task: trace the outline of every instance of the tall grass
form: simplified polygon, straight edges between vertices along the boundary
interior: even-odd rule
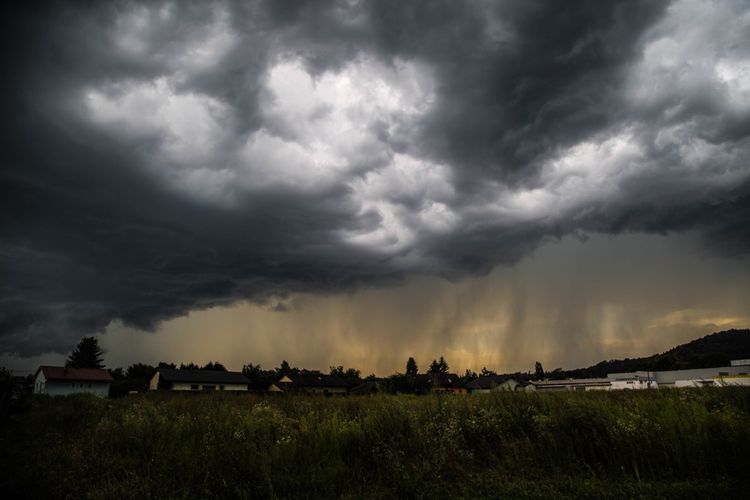
[[[0,431],[0,488],[15,498],[348,498],[522,497],[721,497],[733,494],[744,486],[750,445],[750,390],[739,388],[720,389],[527,394],[503,393],[472,396],[381,396],[361,398],[288,397],[217,394],[147,394],[113,401],[81,396],[58,398],[36,397]]]

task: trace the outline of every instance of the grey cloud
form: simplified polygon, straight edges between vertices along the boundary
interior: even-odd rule
[[[748,63],[747,24],[720,32],[723,19],[737,19],[748,9],[740,2],[712,6],[719,13],[694,38],[708,38],[701,62],[728,60],[724,77],[679,80],[688,56],[679,46],[671,48],[672,66],[658,65],[659,41],[688,37],[692,29],[679,14],[697,9],[693,2],[266,2],[102,3],[91,5],[63,2],[6,9],[3,21],[6,41],[4,95],[7,105],[0,184],[5,195],[0,203],[0,351],[28,354],[65,349],[81,334],[103,330],[114,319],[145,330],[193,310],[250,300],[283,312],[283,298],[299,292],[333,293],[358,287],[392,285],[417,272],[457,278],[515,262],[545,241],[584,232],[666,232],[700,228],[717,253],[741,257],[750,249],[747,228],[750,171],[747,166],[750,104],[738,76]],[[268,85],[273,69],[285,61],[300,62],[286,77],[312,81],[314,106],[300,118],[284,114]],[[336,74],[346,74],[330,88],[353,81],[354,103],[340,110],[316,84]],[[382,76],[383,86],[394,85],[383,104],[355,101],[379,98],[378,90],[358,88]],[[90,92],[102,102],[99,119],[86,104]],[[424,109],[401,109],[431,91]],[[183,99],[176,108],[156,109],[169,99]]]

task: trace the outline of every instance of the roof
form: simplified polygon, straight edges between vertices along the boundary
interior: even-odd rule
[[[95,368],[78,368],[50,366],[40,366],[36,373],[42,372],[47,380],[52,381],[76,381],[99,382],[111,382],[113,379],[107,370]]]
[[[292,380],[292,384],[297,387],[348,387],[348,383],[340,377],[333,375],[309,373],[298,373],[296,374],[286,374],[287,377]]]
[[[218,384],[250,384],[250,380],[245,375],[240,372],[236,372],[212,370],[165,369],[158,369],[160,380],[166,382]]]

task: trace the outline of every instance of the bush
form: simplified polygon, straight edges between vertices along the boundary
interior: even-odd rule
[[[744,454],[750,445],[750,391],[742,388],[566,393],[500,393],[471,396],[377,396],[360,398],[266,397],[255,395],[149,393],[111,400],[82,395],[54,398],[36,396],[0,430],[0,490],[11,493],[4,498],[302,498],[481,497],[679,497],[689,491],[704,492],[697,496],[731,496],[745,486]]]

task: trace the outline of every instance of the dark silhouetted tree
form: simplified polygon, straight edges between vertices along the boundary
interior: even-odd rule
[[[251,363],[247,363],[249,364],[243,366],[242,373],[251,380],[254,381],[258,379],[263,375],[263,371],[260,364],[255,365]]]
[[[285,375],[289,374],[293,372],[293,370],[290,365],[286,360],[282,360],[281,364],[280,365],[276,370],[278,375]]]
[[[201,368],[204,370],[217,371],[227,371],[225,367],[221,363],[217,361],[218,362],[209,362]]]
[[[200,368],[198,365],[192,362],[186,363],[188,364],[181,363],[179,369],[182,370],[199,370]]]
[[[484,366],[480,372],[480,376],[493,376],[497,375],[495,371],[490,370],[485,367]]]
[[[430,363],[429,373],[448,373],[449,366],[442,355],[438,360],[433,360],[431,364]]]
[[[343,366],[339,365],[340,366],[330,366],[330,375],[338,376],[348,382],[352,383],[357,382],[361,380],[360,371],[354,368],[349,368],[345,370]]]
[[[543,380],[544,378],[545,373],[544,371],[541,363],[537,361],[536,363],[535,361],[535,379],[539,381]]]
[[[76,347],[67,359],[65,366],[75,368],[103,368],[103,350],[99,347],[97,338],[91,337],[83,337]]]
[[[418,373],[418,367],[416,362],[414,358],[410,356],[406,364],[406,370],[405,374],[409,377],[415,377]]]
[[[153,366],[147,364],[141,363],[135,363],[128,367],[125,373],[125,377],[129,379],[147,380],[151,378],[156,370]]]
[[[464,374],[461,378],[462,383],[467,383],[477,379],[478,377],[477,373],[469,369],[466,369]]]

